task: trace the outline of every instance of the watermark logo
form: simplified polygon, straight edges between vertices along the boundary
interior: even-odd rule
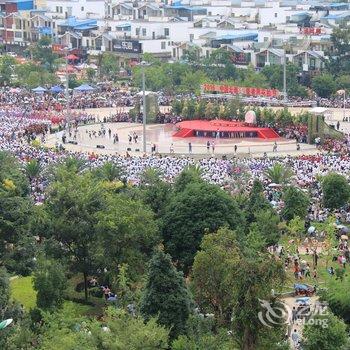
[[[284,325],[297,324],[305,326],[306,325],[318,325],[324,328],[328,328],[328,319],[322,316],[327,315],[327,303],[316,302],[312,307],[309,303],[302,304],[298,304],[293,308],[282,301],[277,300],[273,302],[259,299],[261,307],[261,311],[258,312],[258,317],[261,323],[265,326],[271,328],[278,326]]]

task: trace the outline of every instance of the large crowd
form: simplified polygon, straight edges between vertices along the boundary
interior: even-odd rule
[[[125,180],[135,185],[139,184],[141,174],[148,168],[154,168],[158,170],[166,181],[171,181],[185,168],[191,165],[198,166],[204,179],[224,187],[229,186],[233,181],[233,175],[238,176],[234,169],[246,169],[246,173],[250,174],[250,180],[245,183],[245,189],[249,190],[254,178],[260,179],[265,185],[267,198],[272,194],[269,182],[263,172],[276,162],[280,162],[291,168],[295,175],[293,181],[300,187],[312,193],[315,205],[311,216],[320,220],[319,211],[323,213],[319,206],[320,190],[316,177],[331,171],[346,174],[350,173],[349,139],[339,140],[326,140],[323,147],[329,153],[316,156],[310,156],[271,158],[220,159],[212,157],[198,160],[188,157],[163,156],[155,154],[145,156],[101,155],[69,152],[60,147],[54,150],[34,147],[32,143],[36,138],[44,142],[48,133],[53,131],[53,125],[61,129],[66,128],[65,114],[58,105],[65,94],[36,94],[23,89],[0,88],[0,150],[10,151],[24,163],[31,159],[37,159],[45,170],[48,164],[61,162],[65,158],[71,156],[83,159],[88,167],[97,167],[102,165],[106,162],[112,162],[121,167],[125,170]],[[71,109],[80,108],[80,112],[72,110],[70,116],[71,128],[75,129],[79,125],[97,121],[95,117],[85,112],[84,108],[107,107],[117,107],[116,112],[105,117],[98,122],[129,122],[142,120],[142,115],[131,116],[125,107],[133,106],[137,98],[137,94],[125,88],[101,87],[93,93],[83,94],[73,94],[70,99],[70,105]],[[299,143],[306,142],[307,127],[303,125],[295,125],[288,127],[281,127],[274,125],[279,134],[287,138],[294,139]],[[43,202],[47,180],[44,172],[37,178],[32,180],[32,194],[36,202]],[[159,113],[156,118],[157,123],[175,123],[181,120],[181,116],[176,116],[170,113]],[[320,99],[316,100],[319,105],[342,107],[340,97],[330,100]],[[170,104],[172,99],[160,93],[157,100],[161,104]]]
[[[268,197],[269,182],[264,174],[265,170],[272,166],[275,162],[280,162],[291,168],[295,175],[293,180],[299,187],[312,192],[317,204],[320,196],[317,177],[332,171],[344,174],[350,174],[350,158],[348,152],[349,138],[342,141],[337,141],[336,148],[329,150],[329,154],[320,154],[316,156],[310,156],[265,158],[222,159],[213,157],[196,160],[190,157],[161,156],[156,154],[144,156],[102,155],[69,152],[62,149],[55,150],[36,147],[32,145],[33,140],[37,138],[44,141],[52,126],[49,119],[36,119],[17,108],[13,111],[5,110],[0,113],[0,150],[10,151],[24,163],[31,159],[37,159],[45,170],[48,164],[61,162],[65,158],[71,156],[77,157],[86,161],[86,166],[91,168],[100,166],[107,162],[112,162],[124,169],[126,181],[135,185],[139,184],[141,175],[146,169],[151,168],[157,169],[165,180],[170,182],[185,168],[191,165],[199,166],[203,178],[207,181],[225,187],[234,181],[232,176],[236,169],[246,169],[245,173],[250,175],[250,180],[246,182],[245,189],[249,190],[254,178],[260,179],[265,185]],[[40,202],[44,200],[44,190],[47,184],[44,171],[42,176],[32,182],[32,194],[36,201]],[[76,126],[80,123],[91,121],[91,116],[82,114],[76,116],[75,122]],[[347,151],[339,155],[340,146]],[[318,211],[315,209],[313,215],[318,217]],[[115,121],[122,121],[118,117]],[[315,208],[321,208],[319,204]]]

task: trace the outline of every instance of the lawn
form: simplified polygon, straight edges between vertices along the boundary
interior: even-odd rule
[[[15,300],[23,305],[28,312],[31,309],[36,307],[36,292],[33,288],[32,279],[32,275],[27,277],[19,277],[11,280],[11,299]],[[104,299],[90,298],[90,301],[94,302],[94,306],[89,305],[85,305],[81,303],[73,302],[74,309],[76,314],[89,316],[92,315],[99,315],[102,313],[102,309],[104,305]],[[71,294],[78,299],[83,300],[83,293],[78,293],[71,290]],[[66,304],[71,302],[65,301]]]
[[[27,277],[19,277],[11,280],[10,285],[11,283],[11,299],[15,300],[22,304],[25,308],[27,310],[31,309],[36,307],[36,292],[33,288],[32,281],[32,275]]]

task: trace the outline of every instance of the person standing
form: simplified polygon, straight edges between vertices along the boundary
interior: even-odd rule
[[[296,350],[299,344],[300,338],[300,336],[296,329],[295,328],[291,336],[293,343],[294,350],[295,348]]]
[[[189,154],[192,154],[192,145],[190,141],[188,144],[188,148]]]
[[[170,153],[173,154],[174,152],[174,147],[173,143],[171,143],[170,148]]]
[[[273,147],[273,152],[277,152],[277,143],[275,140]]]
[[[234,152],[237,153],[238,146],[236,145],[234,145]]]
[[[212,150],[213,155],[215,152],[215,143],[213,140],[211,144]]]
[[[207,152],[208,154],[210,150],[210,144],[209,139],[206,144]]]

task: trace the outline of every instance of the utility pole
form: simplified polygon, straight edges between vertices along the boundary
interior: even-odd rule
[[[288,100],[287,93],[287,88],[286,71],[286,52],[285,47],[284,47],[283,70],[283,87],[284,103],[286,104]]]
[[[146,153],[146,120],[147,116],[146,107],[146,103],[145,84],[145,70],[146,62],[144,61],[141,62],[142,72],[142,90],[143,108],[143,152]]]

